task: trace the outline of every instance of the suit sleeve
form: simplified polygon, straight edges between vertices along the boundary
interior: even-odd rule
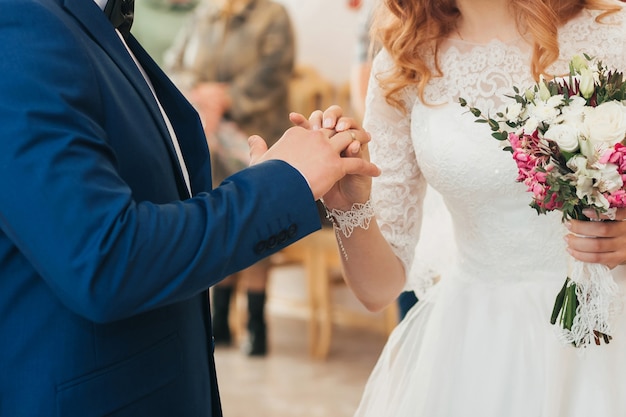
[[[95,69],[89,52],[96,44],[81,36],[78,29],[57,14],[30,0],[9,0],[11,7],[0,7],[0,26],[5,39],[0,48],[0,132],[0,238],[9,241],[24,258],[24,268],[32,268],[68,308],[94,321],[106,322],[120,319],[191,297],[230,274],[256,262],[319,228],[320,224],[312,194],[305,180],[294,168],[283,162],[272,161],[249,168],[232,177],[221,187],[186,200],[157,204],[147,199],[136,201],[133,190],[119,173],[118,151],[109,144],[108,98],[103,88],[105,80]],[[282,178],[279,185],[267,178]]]

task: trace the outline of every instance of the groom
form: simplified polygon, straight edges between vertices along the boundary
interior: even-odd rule
[[[332,133],[292,128],[268,151],[260,137],[251,139],[252,166],[227,179],[219,188],[211,190],[209,155],[197,114],[128,31],[132,16],[132,0],[110,5],[106,0],[0,0],[0,257],[0,415],[13,417],[172,416],[221,416],[215,372],[207,289],[225,276],[251,265],[321,227],[315,201],[346,173],[377,175],[377,167],[357,158],[340,158],[340,153],[352,140],[350,133]],[[356,131],[358,140],[367,140],[364,132]],[[110,21],[120,25],[117,32]]]

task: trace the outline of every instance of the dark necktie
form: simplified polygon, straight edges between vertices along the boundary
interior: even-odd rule
[[[105,13],[108,17],[114,27],[119,30],[121,34],[125,37],[129,36],[131,25],[132,27],[134,12],[134,0],[109,0],[104,10]]]

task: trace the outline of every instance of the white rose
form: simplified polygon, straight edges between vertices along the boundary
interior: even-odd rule
[[[529,117],[525,122],[522,128],[517,132],[515,132],[519,135],[523,133],[530,134],[532,134],[538,127],[538,120],[534,117]]]
[[[521,103],[517,102],[506,107],[504,114],[506,119],[512,121],[517,121],[522,113],[523,108],[522,107]]]
[[[535,118],[539,121],[549,124],[554,123],[556,117],[560,115],[559,109],[553,105],[551,105],[555,103],[551,102],[550,104],[542,102],[537,102],[534,107],[529,107],[529,115]]]
[[[582,123],[583,123],[586,106],[586,100],[579,96],[571,96],[569,104],[561,108],[561,115],[555,119],[555,123],[566,123],[575,126],[578,130],[582,129]]]
[[[547,100],[546,101],[546,105],[551,107],[556,108],[564,104],[564,97],[561,93],[557,95],[552,96]]]
[[[579,134],[578,130],[573,126],[566,124],[559,124],[555,125],[551,125],[544,134],[544,138],[556,142],[559,148],[563,151],[573,153],[579,148],[579,139],[578,141]]]
[[[594,108],[588,108],[585,114],[584,125],[584,134],[596,148],[606,148],[623,141],[626,136],[626,109],[621,103],[614,101],[610,101],[601,104]]]

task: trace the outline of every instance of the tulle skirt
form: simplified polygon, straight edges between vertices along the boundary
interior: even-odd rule
[[[562,280],[494,283],[469,281],[452,277],[440,282],[421,299],[392,333],[367,384],[355,417],[626,417],[626,322],[623,311],[613,319],[613,339],[608,345],[594,346],[583,350],[561,344],[549,320],[555,296],[562,284]],[[626,294],[622,280],[620,284],[622,294]]]

